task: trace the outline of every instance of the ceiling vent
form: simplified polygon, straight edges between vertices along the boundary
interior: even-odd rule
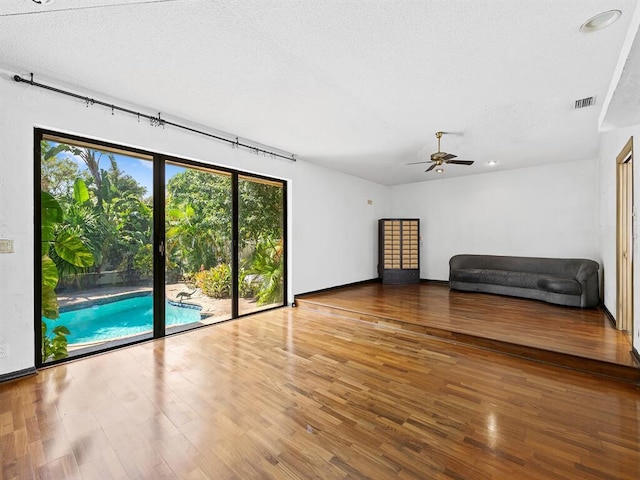
[[[574,105],[574,109],[579,109],[589,107],[595,105],[596,101],[596,97],[592,96],[593,97],[588,97],[581,99],[575,101]]]

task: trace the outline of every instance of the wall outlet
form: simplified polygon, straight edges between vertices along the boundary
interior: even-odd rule
[[[8,344],[6,343],[0,343],[0,359],[7,358],[9,355],[9,351]]]

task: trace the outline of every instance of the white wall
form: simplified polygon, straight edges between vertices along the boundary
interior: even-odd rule
[[[478,175],[441,179],[390,188],[390,216],[417,217],[421,219],[422,248],[421,253],[421,279],[448,280],[448,262],[451,256],[464,253],[552,257],[597,258],[596,160],[583,160],[523,169],[502,171]]]
[[[636,213],[640,202],[637,195],[640,190],[640,165],[638,161],[640,149],[638,142],[640,138],[640,124],[626,128],[613,130],[602,133],[598,165],[598,248],[599,260],[604,270],[604,304],[614,317],[616,316],[616,182],[616,158],[630,137],[634,136],[634,155],[635,159],[634,172],[634,213]],[[636,312],[640,310],[640,268],[639,243],[637,239],[637,224],[634,219],[634,240],[633,251],[634,265],[633,269],[634,287],[634,308]],[[633,346],[640,351],[640,319],[634,319]]]
[[[630,135],[640,135],[640,127],[604,133],[600,158],[448,179],[440,179],[389,188],[307,163],[258,157],[242,149],[235,150],[224,144],[168,127],[164,130],[97,106],[87,108],[83,103],[13,81],[10,72],[0,71],[0,238],[14,240],[15,254],[0,254],[0,342],[9,345],[9,357],[0,360],[0,375],[32,367],[34,362],[33,216],[33,130],[36,126],[280,178],[289,180],[289,239],[290,245],[289,298],[296,294],[377,277],[377,219],[385,217],[417,217],[421,219],[422,247],[421,278],[444,280],[448,279],[448,259],[458,253],[469,253],[594,258],[605,267],[605,305],[615,314],[615,169],[609,166]],[[640,322],[636,322],[635,345],[640,345]],[[640,305],[640,281],[636,281],[636,305]]]
[[[234,150],[227,145],[207,138],[173,129],[152,127],[146,122],[138,123],[135,118],[97,106],[87,107],[81,102],[13,81],[12,72],[0,71],[0,238],[14,240],[15,254],[0,254],[0,342],[9,345],[9,356],[0,360],[0,375],[32,367],[34,363],[34,298],[33,275],[34,270],[33,139],[34,127],[40,127],[192,159],[289,180],[289,261],[289,300],[295,294],[377,277],[377,219],[385,215],[386,187],[300,161],[296,162],[253,155],[243,149]],[[150,111],[141,107],[134,110]]]

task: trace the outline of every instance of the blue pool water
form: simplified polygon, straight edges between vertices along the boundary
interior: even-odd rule
[[[60,313],[60,318],[56,320],[42,319],[46,322],[48,331],[59,325],[65,325],[71,333],[67,337],[69,344],[103,341],[153,331],[153,296],[140,296]],[[182,325],[199,321],[201,308],[192,305],[184,306],[166,301],[166,326]]]

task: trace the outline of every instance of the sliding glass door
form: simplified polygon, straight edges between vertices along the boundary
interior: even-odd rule
[[[35,197],[39,227],[35,231],[36,362],[38,366],[229,319],[286,304],[286,186],[284,182],[96,141],[36,129]]]
[[[42,364],[82,352],[118,345],[136,339],[151,338],[153,329],[153,254],[153,166],[152,157],[118,149],[113,149],[45,134],[40,142],[40,207],[41,331]]]
[[[167,299],[166,324],[168,331],[172,331],[227,320],[232,317],[232,177],[231,173],[195,167],[167,161],[165,165],[165,235],[166,241],[165,268],[165,290]],[[186,324],[180,320],[179,314],[186,310],[198,313],[197,323]]]
[[[239,264],[238,290],[239,294],[239,313],[243,314],[282,305],[284,301],[284,270],[285,266],[284,249],[284,188],[282,183],[239,175],[238,184]]]

